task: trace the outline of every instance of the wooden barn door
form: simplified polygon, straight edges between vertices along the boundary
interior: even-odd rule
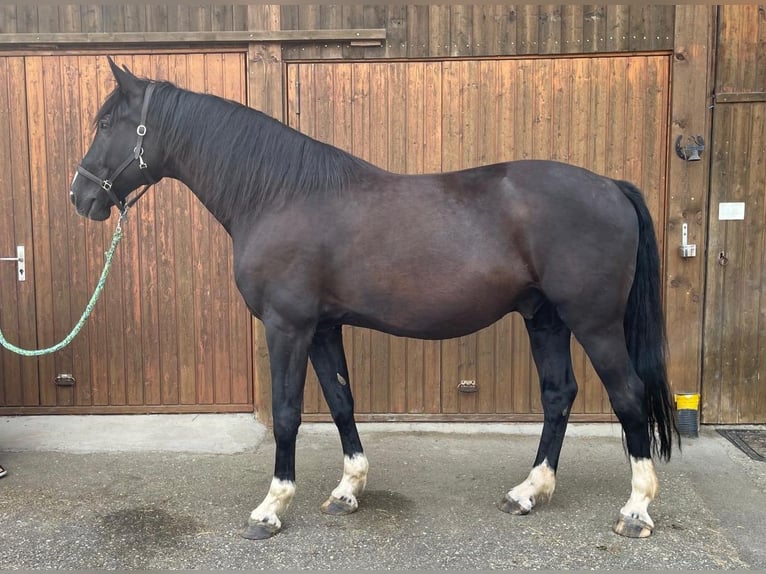
[[[666,188],[666,146],[668,124],[669,56],[658,55],[608,57],[571,57],[502,60],[362,63],[304,63],[288,65],[288,123],[308,135],[338,146],[393,172],[414,173],[445,171],[522,158],[556,159],[583,166],[605,175],[632,180],[645,191],[658,229],[662,231]],[[537,377],[530,355],[526,331],[521,318],[513,314],[477,334],[441,342],[427,342],[391,337],[364,329],[346,328],[344,335],[356,405],[361,420],[542,420]],[[579,346],[573,341],[575,369],[580,388],[572,420],[606,420],[612,411],[603,388]],[[327,408],[312,372],[308,383],[304,410],[307,420],[326,418]],[[476,381],[476,393],[460,392],[462,381]]]
[[[763,289],[766,284],[766,99],[766,53],[763,49],[766,27],[763,6],[721,6],[713,129],[708,248],[706,254],[707,275],[702,396],[702,421],[709,423],[765,423],[766,419],[766,300]]]
[[[42,358],[19,358],[4,350],[0,355],[0,413],[64,413],[253,411],[251,320],[232,280],[230,239],[190,192],[177,182],[163,181],[146,194],[131,211],[106,288],[84,330],[67,349]],[[47,346],[63,338],[79,317],[95,287],[117,219],[94,223],[76,215],[68,197],[68,187],[76,165],[92,139],[92,118],[115,84],[104,54],[9,56],[0,58],[0,226],[0,257],[20,242],[26,245],[28,282],[16,283],[13,265],[0,262],[0,320],[7,338],[30,347]],[[179,85],[245,102],[245,62],[243,53],[144,53],[114,57],[140,76],[169,80]]]

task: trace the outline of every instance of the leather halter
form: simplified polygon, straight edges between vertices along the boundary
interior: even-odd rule
[[[140,122],[136,129],[137,137],[137,143],[131,155],[116,168],[108,178],[102,179],[86,169],[80,164],[77,168],[77,172],[98,185],[106,192],[110,200],[117,206],[121,213],[125,213],[151,186],[157,182],[148,172],[148,166],[143,158],[143,139],[146,133],[146,118],[151,97],[155,88],[155,83],[150,82],[147,86],[145,91]],[[112,189],[113,183],[126,168],[135,161],[139,161],[139,168],[147,183],[140,192],[129,201],[119,199]]]

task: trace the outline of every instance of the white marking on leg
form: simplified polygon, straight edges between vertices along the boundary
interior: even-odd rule
[[[262,502],[257,508],[253,510],[250,516],[251,521],[270,524],[280,530],[281,524],[280,515],[286,511],[294,496],[296,489],[295,483],[292,481],[277,479],[275,476],[272,480],[268,493]]]
[[[339,484],[331,493],[331,498],[340,500],[350,505],[354,509],[358,508],[357,496],[363,492],[366,485],[369,464],[366,456],[362,453],[357,453],[351,457],[347,456],[344,457],[344,470],[342,478]]]
[[[648,505],[655,498],[659,488],[659,484],[655,471],[653,462],[650,458],[640,459],[631,457],[632,480],[631,482],[632,490],[630,498],[620,511],[621,515],[639,519],[653,528],[654,524],[648,513]]]
[[[516,501],[527,513],[539,502],[545,502],[550,499],[555,489],[556,479],[554,470],[550,467],[546,458],[541,464],[533,468],[530,472],[527,479],[509,491],[506,496],[510,499]]]

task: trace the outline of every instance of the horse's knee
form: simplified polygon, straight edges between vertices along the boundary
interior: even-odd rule
[[[273,432],[275,439],[278,443],[295,440],[301,421],[301,414],[300,409],[289,407],[279,407],[273,411]]]

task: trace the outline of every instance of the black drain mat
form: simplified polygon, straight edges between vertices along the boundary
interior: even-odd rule
[[[719,434],[726,438],[751,458],[758,461],[766,462],[766,430],[740,429],[716,429]]]

